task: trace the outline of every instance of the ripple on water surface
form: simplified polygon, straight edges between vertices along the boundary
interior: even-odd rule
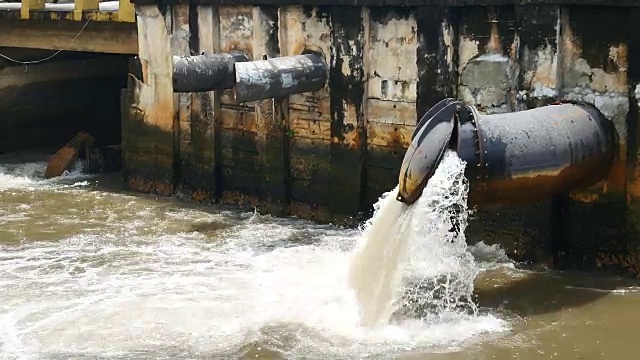
[[[99,191],[93,185],[100,178],[84,177],[58,182],[34,179],[34,174],[18,175],[6,169],[0,177],[0,201],[10,209],[0,212],[0,274],[0,350],[4,357],[68,358],[72,356],[128,358],[183,358],[240,356],[267,358],[335,358],[369,356],[385,358],[397,353],[448,351],[491,334],[505,331],[507,326],[503,320],[487,314],[448,313],[423,319],[400,318],[388,325],[371,330],[358,326],[358,306],[347,279],[353,249],[363,233],[332,226],[212,208],[200,208],[170,200],[160,200]]]

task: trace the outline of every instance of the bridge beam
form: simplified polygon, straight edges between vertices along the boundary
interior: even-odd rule
[[[14,47],[72,51],[95,52],[119,54],[138,54],[138,47],[137,29],[135,23],[115,22],[90,22],[85,26],[83,22],[67,21],[9,21],[0,21],[0,47]]]

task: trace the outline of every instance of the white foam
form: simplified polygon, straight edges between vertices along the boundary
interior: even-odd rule
[[[44,175],[47,166],[47,162],[37,161],[33,162],[10,164],[0,164],[0,191],[13,190],[25,190],[48,189],[60,188],[62,184],[66,184],[61,187],[75,187],[89,185],[83,181],[72,183],[73,180],[80,180],[88,176],[83,174],[84,166],[83,162],[77,161],[70,170],[64,172],[61,177],[45,180]]]
[[[387,359],[398,353],[417,351],[449,351],[479,339],[486,333],[499,333],[508,329],[508,324],[493,315],[472,313],[443,301],[448,296],[427,298],[424,294],[435,294],[433,286],[409,295],[408,299],[424,301],[436,300],[438,311],[418,314],[407,304],[395,309],[394,320],[375,328],[362,327],[359,320],[359,305],[348,282],[353,249],[362,236],[360,231],[289,219],[279,219],[252,213],[208,212],[171,207],[129,196],[84,191],[80,188],[68,193],[64,208],[57,206],[55,216],[42,217],[33,210],[44,205],[9,204],[26,216],[10,218],[12,226],[28,226],[30,217],[38,215],[38,229],[55,229],[48,241],[23,241],[14,245],[0,245],[0,357],[119,357],[214,358],[237,357],[244,347],[254,344],[276,351],[286,358],[351,358],[377,354]],[[437,251],[427,250],[446,227],[444,223],[432,229],[422,213],[416,211],[408,223],[416,234],[425,234],[424,230],[435,231],[427,237],[415,237],[403,271],[405,290],[414,288],[412,281],[433,279],[433,274],[464,273],[469,261],[457,246]],[[451,276],[448,290],[454,292],[462,289]],[[71,222],[81,211],[83,223]],[[58,196],[51,200],[44,197],[40,201],[60,201]],[[434,262],[433,256],[449,257]],[[52,189],[64,184],[48,183]]]
[[[0,252],[0,271],[5,275],[0,286],[0,351],[6,355],[28,354],[131,353],[144,349],[161,352],[167,347],[214,354],[230,352],[247,343],[272,341],[282,335],[284,344],[280,345],[296,357],[322,354],[352,356],[364,353],[392,353],[396,351],[434,347],[450,347],[486,332],[504,331],[506,325],[496,317],[451,314],[450,319],[428,322],[411,318],[372,330],[359,326],[357,306],[346,281],[349,252],[338,251],[328,244],[299,246],[260,252],[239,249],[238,243],[220,247],[208,242],[197,232],[129,240],[96,236],[78,236],[56,243],[29,243]],[[267,238],[283,241],[282,229],[271,229],[262,234]],[[343,243],[354,239],[342,238]]]

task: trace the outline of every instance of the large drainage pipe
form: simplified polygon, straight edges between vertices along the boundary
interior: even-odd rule
[[[234,92],[236,101],[241,102],[288,96],[294,94],[319,90],[323,87],[327,79],[327,65],[322,57],[315,54],[304,54],[295,56],[281,57],[265,60],[236,63],[235,74],[236,74]]]
[[[517,204],[566,193],[572,190],[594,184],[606,177],[617,152],[617,137],[612,123],[594,106],[584,103],[561,103],[519,112],[488,115],[479,115],[474,107],[465,105],[452,99],[445,99],[427,112],[417,126],[410,146],[404,158],[399,178],[398,200],[410,204],[418,199],[447,149],[455,150],[462,160],[466,161],[466,176],[470,182],[469,200],[473,203]]]
[[[204,54],[193,56],[173,56],[173,92],[192,92],[215,91],[230,89],[235,85],[235,63],[250,61],[246,55],[240,52],[233,52],[228,53]]]

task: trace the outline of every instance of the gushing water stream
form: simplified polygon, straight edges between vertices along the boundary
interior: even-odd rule
[[[395,310],[405,310],[409,307],[426,309],[434,306],[440,311],[464,311],[458,305],[473,306],[471,299],[476,272],[473,258],[467,250],[464,234],[466,226],[468,185],[464,175],[464,164],[454,152],[447,152],[420,199],[410,207],[395,200],[396,189],[384,195],[376,205],[375,215],[367,222],[362,238],[355,250],[351,265],[350,282],[356,293],[360,306],[361,324],[367,326],[387,324]],[[411,290],[411,286],[407,286],[406,279],[423,277],[420,272],[432,270],[430,277],[446,276],[443,284],[434,283],[430,289],[420,288],[424,293],[414,291],[409,303],[402,301],[403,290]]]

